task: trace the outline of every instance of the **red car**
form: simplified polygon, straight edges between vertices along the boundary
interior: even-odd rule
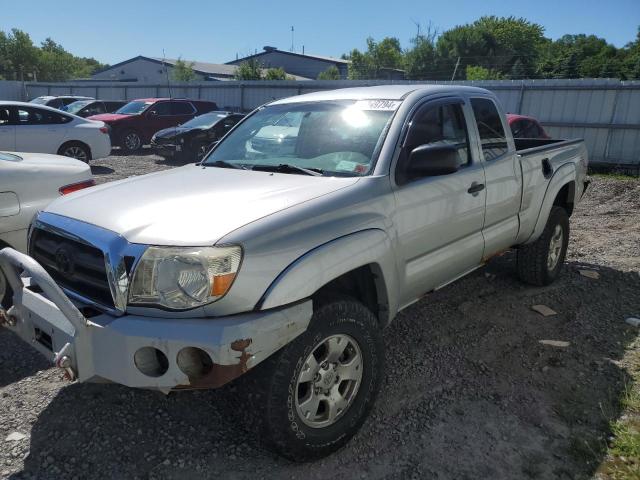
[[[515,114],[507,114],[506,116],[514,138],[526,138],[549,139],[551,138],[545,131],[538,121],[535,118],[527,116]]]
[[[136,152],[144,145],[149,144],[152,137],[157,131],[167,128],[176,126],[204,113],[217,110],[216,102],[184,99],[156,98],[146,98],[131,101],[113,113],[107,113],[92,116],[88,119],[101,121],[109,126],[112,145],[119,146],[128,153]]]

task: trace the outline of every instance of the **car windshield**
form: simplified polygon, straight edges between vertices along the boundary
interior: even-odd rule
[[[0,152],[0,160],[7,161],[11,161],[15,162],[23,160],[22,159],[22,157],[4,152]]]
[[[154,103],[152,102],[137,101],[133,101],[128,103],[119,109],[114,113],[118,114],[131,115],[136,115],[141,113],[148,107]]]
[[[401,102],[392,100],[364,100],[358,101],[307,102],[273,105],[262,108],[237,126],[207,157],[202,165],[235,167],[260,170],[261,169],[283,167],[280,171],[288,173],[314,173],[309,170],[332,176],[359,176],[368,174],[372,167],[375,154],[384,139],[386,128]]]
[[[64,107],[63,108],[64,111],[74,114],[78,112],[83,108],[93,102],[93,100],[84,100],[82,101],[76,101],[69,104]]]
[[[30,99],[30,103],[41,104],[46,104],[49,100],[53,99],[50,97],[38,97],[31,100]]]
[[[224,114],[214,113],[208,113],[196,117],[182,124],[183,127],[196,128],[210,128],[214,125],[228,116],[229,115]]]

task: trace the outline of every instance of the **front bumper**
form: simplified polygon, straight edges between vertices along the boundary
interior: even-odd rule
[[[312,314],[311,300],[283,308],[215,318],[157,318],[129,315],[117,317],[87,309],[73,303],[55,283],[46,271],[33,259],[10,248],[0,249],[0,267],[4,272],[14,292],[14,305],[7,311],[0,311],[0,322],[66,372],[68,377],[83,382],[114,382],[128,386],[166,391],[183,388],[213,388],[221,386],[239,376],[281,348],[306,330]],[[211,362],[198,363],[199,356],[189,355],[196,351],[206,353]]]
[[[183,153],[184,149],[184,145],[180,144],[168,143],[160,143],[152,139],[150,145],[155,154],[166,157],[171,157],[179,155]]]

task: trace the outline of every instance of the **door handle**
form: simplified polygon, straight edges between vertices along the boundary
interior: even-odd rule
[[[473,195],[473,196],[477,196],[479,192],[483,190],[485,187],[485,185],[477,182],[473,182],[467,191],[469,193]]]

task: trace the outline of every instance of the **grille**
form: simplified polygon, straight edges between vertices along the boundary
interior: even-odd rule
[[[56,282],[62,287],[81,296],[110,308],[114,307],[113,301],[109,286],[103,252],[99,249],[43,229],[35,228],[32,233],[30,247],[30,253],[33,258],[40,263]]]

